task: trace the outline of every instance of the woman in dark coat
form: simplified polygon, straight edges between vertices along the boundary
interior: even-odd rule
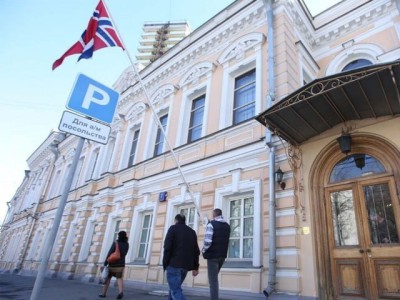
[[[120,231],[118,234],[118,240],[114,242],[110,249],[108,253],[105,261],[103,266],[108,266],[107,258],[115,251],[117,241],[119,248],[120,252],[120,258],[118,261],[109,264],[109,273],[104,285],[102,294],[98,297],[105,298],[112,276],[116,277],[119,293],[117,299],[123,299],[123,275],[125,264],[125,257],[129,249],[129,245],[127,241],[128,240],[127,235],[125,231]]]

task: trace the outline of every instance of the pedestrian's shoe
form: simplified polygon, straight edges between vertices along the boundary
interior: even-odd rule
[[[123,293],[121,293],[123,292],[119,293],[116,299],[122,299],[123,297]]]
[[[97,297],[104,298],[106,298],[106,295],[105,294],[101,294]]]

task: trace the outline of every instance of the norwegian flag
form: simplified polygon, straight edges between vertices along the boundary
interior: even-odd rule
[[[121,47],[124,51],[124,48],[117,34],[109,17],[106,9],[102,1],[100,0],[88,24],[87,28],[83,33],[79,41],[77,42],[58,59],[53,63],[52,70],[53,70],[62,64],[65,58],[70,55],[82,53],[81,54],[78,59],[78,61],[83,58],[87,59],[92,57],[94,51],[107,47]]]

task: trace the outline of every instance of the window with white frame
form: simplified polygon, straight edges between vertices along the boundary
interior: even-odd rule
[[[71,164],[68,164],[65,170],[64,171],[63,175],[63,179],[62,179],[60,188],[57,194],[57,195],[61,195],[63,192],[66,184],[66,180],[69,174],[71,168]]]
[[[59,183],[61,175],[61,170],[57,170],[57,171],[52,181],[51,180],[51,185],[49,195],[49,199],[57,196],[58,188]]]
[[[94,221],[89,220],[86,226],[85,234],[84,237],[80,251],[79,256],[79,261],[87,261],[88,258],[91,254],[91,249],[94,244],[94,238],[95,232],[97,225]]]
[[[153,156],[156,156],[162,154],[164,151],[165,138],[163,133],[160,127],[158,127],[156,136],[155,145],[154,147]],[[168,114],[164,114],[166,115],[161,116],[159,120],[165,132],[166,130],[168,119]]]
[[[246,73],[235,78],[234,94],[233,117],[233,125],[235,125],[245,121],[255,116],[255,95],[256,79],[256,75],[255,68]]]
[[[95,179],[94,176],[95,169],[98,161],[99,153],[99,149],[95,149],[90,157],[90,161],[88,167],[85,180],[87,181],[91,179]]]
[[[104,173],[108,172],[110,169],[110,165],[116,141],[115,138],[113,138],[109,140],[107,147],[105,156],[103,160],[102,171],[101,169],[101,174]]]
[[[76,223],[72,223],[68,231],[67,238],[64,247],[61,260],[64,261],[68,261],[68,260],[70,256],[73,245],[73,239],[74,241],[77,225]]]
[[[228,251],[228,260],[247,260],[251,261],[253,258],[253,241],[254,237],[253,233],[254,223],[254,197],[250,195],[238,197],[228,199],[229,207],[229,212],[227,219],[231,227],[231,233]]]
[[[118,238],[118,234],[120,230],[120,226],[121,220],[116,220],[115,223],[115,228],[113,233],[113,237],[112,241],[116,241]]]
[[[342,70],[342,72],[351,70],[359,68],[373,64],[372,63],[372,62],[366,59],[356,59],[347,64]]]
[[[195,229],[195,217],[196,213],[195,206],[183,206],[178,209],[179,213],[180,214],[185,216],[186,220],[186,225],[187,225],[193,229]]]
[[[138,129],[136,130],[135,130],[133,134],[132,139],[129,156],[128,163],[128,167],[132,166],[135,162],[136,152],[137,152],[139,136],[140,130]]]
[[[190,113],[190,120],[188,132],[188,136],[187,143],[192,142],[200,138],[201,138],[202,133],[203,121],[204,112],[205,100],[205,95],[202,95],[192,101],[192,105]]]
[[[147,212],[142,214],[142,222],[139,235],[138,247],[137,254],[135,260],[141,262],[145,262],[149,249],[149,245],[152,222],[152,213]]]
[[[96,227],[99,225],[95,223],[91,223],[92,227],[90,232],[91,234],[89,235],[90,241],[89,246],[85,252],[86,256],[84,258],[86,261],[92,254],[93,248],[95,241],[94,242],[94,237],[96,233]]]
[[[73,180],[71,185],[71,189],[75,189],[78,185],[78,181],[82,170],[84,159],[84,157],[81,157],[78,162],[74,175]]]
[[[39,240],[42,234],[41,230],[37,231],[31,244],[30,251],[29,249],[28,259],[33,260],[35,259],[38,246]]]

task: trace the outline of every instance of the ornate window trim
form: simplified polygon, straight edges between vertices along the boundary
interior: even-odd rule
[[[250,49],[256,50],[256,48],[261,46],[266,40],[265,36],[261,33],[255,32],[256,33],[251,33],[244,36],[240,38],[233,42],[230,46],[225,49],[218,59],[218,61],[221,65],[225,63],[234,59],[239,60],[244,59],[246,52]]]
[[[343,68],[350,63],[355,60],[360,59],[365,59],[370,61],[374,64],[379,62],[377,57],[383,53],[382,49],[376,45],[372,44],[363,44],[353,45],[353,43],[346,42],[342,45],[344,49],[334,58],[328,66],[326,72],[326,76],[342,72]]]
[[[211,74],[214,70],[216,66],[215,64],[209,61],[205,61],[197,64],[192,67],[182,78],[179,83],[179,87],[184,88],[182,87],[186,87],[190,84],[197,84],[203,76],[210,76]]]

